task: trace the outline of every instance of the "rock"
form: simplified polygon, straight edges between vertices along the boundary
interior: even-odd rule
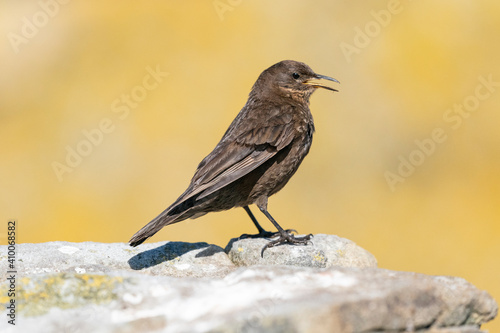
[[[67,272],[83,274],[110,273],[120,270],[133,270],[152,275],[162,275],[178,277],[222,277],[237,268],[229,259],[222,248],[204,243],[195,243],[175,242],[147,243],[135,248],[123,243],[100,243],[88,242],[80,243],[58,242],[36,244],[17,244],[18,261],[17,265],[18,273],[22,276],[30,276],[34,274]],[[0,266],[1,271],[6,271],[6,261],[1,261]]]
[[[127,332],[156,330],[163,332],[390,332],[416,331],[427,332],[448,332],[440,328],[446,327],[449,332],[479,332],[479,325],[495,317],[497,307],[492,298],[460,278],[436,277],[377,269],[362,269],[334,267],[325,269],[277,266],[261,266],[250,268],[242,268],[221,279],[199,279],[141,275],[136,273],[124,272],[118,275],[59,273],[23,278],[18,285],[18,325],[10,331],[17,329],[27,332]],[[10,332],[4,319],[0,324],[2,332]]]
[[[203,243],[189,243],[169,242],[163,245],[149,244],[133,249],[122,243],[109,244],[53,242],[42,244],[21,244],[16,246],[17,257],[16,296],[12,298],[8,295],[10,283],[4,278],[0,284],[0,302],[4,308],[14,298],[16,306],[16,326],[8,325],[6,309],[1,313],[0,332],[26,332],[181,332],[364,332],[480,333],[480,325],[494,318],[499,307],[487,292],[479,290],[461,278],[425,275],[374,268],[341,267],[333,265],[325,268],[303,267],[304,261],[297,260],[298,266],[288,266],[272,264],[237,268],[220,247]],[[0,268],[4,273],[8,270],[6,256],[0,258]],[[325,266],[330,262],[329,249],[322,247],[326,257]],[[291,249],[290,255],[294,255],[297,246],[279,246]],[[7,246],[0,246],[0,253],[7,254]],[[334,239],[325,235],[324,240]]]
[[[350,267],[377,267],[377,262],[375,258],[372,254],[360,247],[350,240],[333,235],[318,234],[313,237],[308,245],[281,245],[266,249],[261,258],[261,250],[270,240],[261,238],[254,239],[250,238],[232,239],[226,247],[225,250],[232,262],[238,266],[269,265],[285,265],[322,268],[335,266]]]

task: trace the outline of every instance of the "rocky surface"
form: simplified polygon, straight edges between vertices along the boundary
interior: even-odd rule
[[[148,244],[132,249],[125,244],[77,243],[59,242],[17,245],[16,327],[7,323],[7,311],[1,313],[0,332],[260,332],[398,332],[479,333],[481,324],[495,318],[498,306],[487,292],[479,290],[461,278],[426,275],[377,269],[373,256],[353,243],[335,236],[315,235],[312,245],[304,246],[285,245],[267,249],[262,259],[259,253],[264,243],[261,239],[232,240],[226,248],[227,255],[221,247],[204,243],[189,243],[173,242]],[[0,303],[9,304],[8,282],[0,283]],[[0,246],[0,270],[7,272],[7,246]]]
[[[121,270],[130,271],[138,271],[150,275],[160,275],[180,277],[204,277],[208,278],[223,277],[236,268],[221,247],[204,243],[169,242],[155,243],[147,243],[135,248],[123,243],[98,243],[88,242],[80,243],[58,242],[36,244],[18,244],[17,249],[18,256],[17,271],[22,276],[30,276],[34,274],[49,273],[107,274]],[[6,263],[1,260],[0,269]]]
[[[318,234],[312,238],[308,246],[297,245],[291,246],[278,246],[266,249],[261,257],[261,249],[270,241],[262,238],[254,239],[247,238],[243,239],[233,238],[226,247],[225,250],[232,262],[238,266],[271,265],[285,265],[322,268],[335,266],[350,267],[377,267],[377,262],[375,258],[372,254],[360,247],[350,240],[333,235]]]

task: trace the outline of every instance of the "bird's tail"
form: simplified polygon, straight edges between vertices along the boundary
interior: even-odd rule
[[[171,214],[173,210],[169,207],[137,232],[133,235],[129,242],[130,246],[134,247],[139,245],[152,236],[165,226],[171,224],[179,222],[184,220],[190,217],[189,214],[184,214],[188,211],[184,211],[176,214]]]

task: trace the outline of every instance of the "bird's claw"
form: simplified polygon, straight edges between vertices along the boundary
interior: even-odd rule
[[[296,237],[291,233],[289,228],[284,234],[279,233],[279,237],[277,238],[278,239],[272,240],[262,248],[261,253],[261,257],[263,258],[264,251],[268,248],[287,243],[294,244],[302,244],[307,245],[307,244],[313,236],[312,234],[309,234],[305,236],[301,237]],[[292,229],[292,230],[296,232],[296,231]]]

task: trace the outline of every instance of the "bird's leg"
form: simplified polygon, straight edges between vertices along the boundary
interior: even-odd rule
[[[271,238],[276,236],[280,234],[279,232],[270,232],[263,229],[261,225],[260,225],[248,206],[243,207],[247,213],[258,230],[258,234],[254,234],[252,235],[248,234],[244,234],[239,238]],[[295,232],[296,234],[296,230],[292,229],[287,229],[286,232],[289,233]]]
[[[274,246],[286,243],[297,244],[307,244],[312,236],[312,234],[307,235],[302,237],[296,237],[291,233],[287,231],[289,230],[284,230],[274,219],[267,210],[267,205],[259,205],[258,207],[267,218],[272,222],[274,226],[278,229],[279,237],[275,240],[270,241],[266,246],[264,246],[261,252],[261,256],[263,257],[263,254],[266,249]]]
[[[271,233],[263,229],[256,219],[255,217],[248,206],[245,206],[243,207],[247,213],[258,230],[259,233],[257,234],[271,234]]]

